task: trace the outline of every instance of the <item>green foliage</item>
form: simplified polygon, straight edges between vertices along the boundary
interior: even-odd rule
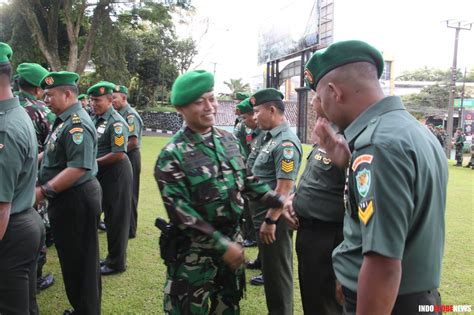
[[[425,67],[410,71],[406,71],[396,78],[396,80],[401,81],[420,81],[441,82],[451,82],[451,69],[446,70],[429,68],[425,66]],[[458,68],[457,73],[457,81],[462,81],[463,74]]]
[[[412,94],[406,95],[402,97],[404,104],[408,107],[417,107],[422,108],[426,107],[447,108],[449,99],[449,86],[441,86],[437,84],[423,88],[418,94]]]
[[[237,79],[230,79],[230,81],[228,82],[224,82],[224,83],[231,91],[234,96],[237,92],[250,92],[250,85],[247,83],[243,83],[241,78]]]

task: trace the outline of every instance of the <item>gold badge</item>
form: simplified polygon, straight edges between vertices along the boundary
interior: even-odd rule
[[[358,216],[360,220],[365,224],[363,225],[367,225],[374,212],[373,205],[373,201],[371,200],[369,201],[365,201],[360,203],[358,209]]]
[[[316,154],[314,158],[316,158],[314,159],[320,161],[322,159],[322,155],[320,154]]]
[[[306,80],[307,80],[310,85],[313,85],[314,81],[314,79],[312,73],[307,69],[305,69],[304,72],[304,76]]]
[[[323,158],[323,162],[326,166],[327,165],[331,163],[331,159],[325,157]]]
[[[114,142],[116,146],[120,146],[124,145],[125,139],[123,135],[122,136],[118,136],[114,137]]]
[[[289,173],[293,171],[294,169],[294,161],[292,160],[282,160],[281,165],[281,170],[287,173]]]
[[[0,149],[1,151],[4,147],[4,144],[1,144],[0,142]]]
[[[47,85],[51,85],[54,84],[54,80],[53,77],[49,76],[50,77],[45,78],[45,82]]]
[[[81,123],[81,120],[78,114],[76,113],[75,113],[71,115],[72,122],[73,124],[77,124]]]

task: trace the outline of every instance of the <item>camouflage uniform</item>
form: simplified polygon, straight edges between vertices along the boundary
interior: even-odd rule
[[[41,153],[47,137],[51,129],[51,127],[54,122],[56,117],[42,101],[37,100],[35,96],[23,91],[16,93],[19,98],[20,105],[25,108],[27,112],[33,123],[38,142],[38,153]]]
[[[251,137],[252,131],[252,129],[248,128],[245,124],[240,117],[238,118],[237,118],[235,123],[233,133],[235,137],[239,140],[243,147],[245,154],[246,158],[248,156],[250,152],[250,148],[249,144],[250,140],[249,137]]]
[[[269,185],[257,182],[246,170],[243,148],[231,133],[215,128],[207,135],[203,136],[187,128],[180,130],[163,149],[156,163],[155,175],[163,201],[172,224],[178,227],[179,231],[176,262],[167,262],[167,279],[164,289],[164,311],[168,314],[206,314],[210,313],[227,314],[240,314],[239,301],[243,294],[245,279],[243,268],[232,272],[221,258],[227,249],[229,241],[236,241],[239,234],[239,223],[241,218],[243,201],[241,194],[254,200],[270,191]],[[208,304],[211,300],[210,310]]]

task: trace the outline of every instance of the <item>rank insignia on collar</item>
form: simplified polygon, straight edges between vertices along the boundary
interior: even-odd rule
[[[356,179],[357,189],[361,197],[364,198],[366,197],[370,189],[371,181],[371,171],[367,169],[364,168],[355,175]]]
[[[360,220],[361,221],[365,224],[363,225],[367,225],[367,224],[374,213],[373,200],[368,200],[370,201],[365,201],[360,203],[358,209],[358,216]]]

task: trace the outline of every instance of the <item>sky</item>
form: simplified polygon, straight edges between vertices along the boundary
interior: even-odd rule
[[[419,68],[424,66],[447,69],[451,67],[453,61],[455,30],[446,27],[446,19],[452,19],[474,22],[474,0],[334,0],[334,41],[352,39],[365,40],[382,51],[392,54],[395,59],[395,75],[399,75],[404,71]],[[192,36],[197,40],[199,53],[191,68],[208,70],[216,73],[216,90],[220,92],[228,91],[222,82],[234,78],[242,78],[244,82],[262,81],[264,66],[257,64],[258,48],[258,32],[262,25],[276,25],[283,24],[290,28],[290,32],[302,32],[301,25],[306,24],[309,17],[308,9],[300,12],[294,8],[304,2],[315,2],[310,0],[222,0],[218,1],[206,0],[192,0],[197,12],[192,22],[189,26],[178,27],[179,34],[183,36]],[[474,29],[461,31],[459,39],[457,68],[469,68],[474,68]]]

